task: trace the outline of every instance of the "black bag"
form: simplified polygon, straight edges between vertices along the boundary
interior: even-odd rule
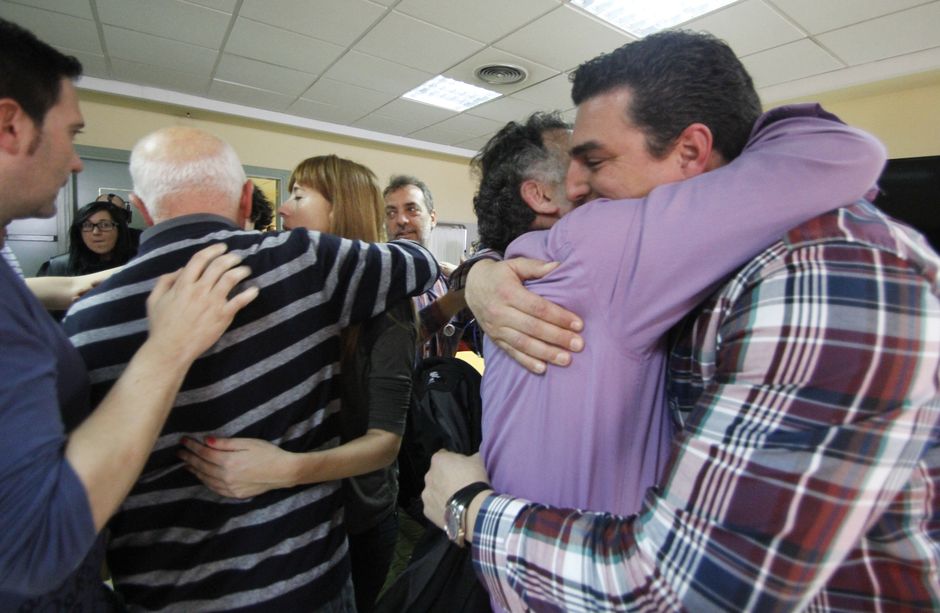
[[[488,594],[478,580],[472,565],[471,551],[469,547],[461,548],[450,542],[445,533],[433,525],[417,543],[409,565],[381,596],[373,609],[373,613],[396,613],[403,612],[426,613],[488,613],[492,611]]]
[[[423,359],[415,373],[412,405],[409,413],[398,459],[400,472],[399,504],[414,518],[428,527],[417,544],[407,567],[382,595],[373,610],[377,612],[395,613],[402,612],[476,613],[490,611],[488,594],[479,582],[473,569],[470,547],[460,548],[450,542],[445,533],[424,518],[421,494],[432,455],[442,448],[464,454],[472,454],[478,451],[481,441],[482,403],[480,393],[481,375],[469,364],[456,358],[431,358]]]
[[[425,518],[420,496],[424,488],[424,477],[430,467],[431,456],[441,448],[467,455],[478,452],[481,441],[482,402],[480,392],[481,376],[468,362],[455,358],[430,357],[421,361],[414,374],[412,401],[398,457],[399,471],[399,505],[424,526],[431,525]]]

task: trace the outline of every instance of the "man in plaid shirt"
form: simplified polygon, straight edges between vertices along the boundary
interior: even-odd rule
[[[668,384],[669,408],[681,427],[660,485],[648,491],[639,514],[627,517],[552,508],[483,489],[468,502],[464,523],[479,574],[498,604],[508,609],[563,610],[930,610],[940,608],[940,261],[917,233],[889,219],[865,201],[823,215],[793,229],[749,263],[675,329]],[[636,57],[651,53],[658,63],[676,61],[666,48],[699,35],[671,32],[630,44],[577,70],[573,94],[579,105],[568,182],[569,198],[624,197],[681,178],[654,155],[659,135],[641,100],[644,70]],[[441,524],[445,502],[470,482],[488,481],[480,460],[443,452],[434,458],[425,495],[426,513]],[[482,262],[471,271],[468,293],[474,293],[474,280],[503,284],[505,264]],[[656,101],[662,113],[680,113],[700,100],[676,90],[674,99]],[[591,132],[598,119],[619,112],[623,127],[606,121],[606,133]],[[627,78],[619,68],[626,63],[640,68]],[[646,151],[627,140],[638,135]]]

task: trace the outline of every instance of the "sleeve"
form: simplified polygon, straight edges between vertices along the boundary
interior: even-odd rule
[[[21,302],[11,299],[12,292],[6,290],[0,300],[0,369],[0,450],[0,532],[0,590],[32,595],[41,594],[57,587],[82,561],[94,542],[96,536],[85,489],[63,455],[66,438],[59,412],[56,381],[57,358],[46,342],[46,336],[30,320],[30,315]]]
[[[656,187],[647,197],[631,222],[631,234],[606,257],[621,256],[616,266],[621,272],[620,282],[610,297],[610,316],[618,325],[625,342],[643,347],[655,342],[734,270],[782,237],[786,230],[819,215],[862,198],[874,184],[883,169],[886,157],[884,146],[870,135],[845,125],[816,105],[799,105],[764,116],[741,155],[729,164],[693,178]],[[586,227],[615,227],[619,225],[599,226],[600,220]]]
[[[330,235],[310,231],[309,235],[315,246],[318,265],[310,268],[318,274],[327,274],[326,284],[330,289],[330,295],[340,309],[339,326],[344,327],[350,323],[363,322],[385,311],[389,305],[404,298],[421,294],[429,289],[438,278],[439,268],[435,259],[429,251],[413,241],[399,240],[388,243],[368,243],[343,239]]]
[[[410,405],[413,369],[417,334],[411,301],[406,299],[395,304],[383,315],[383,328],[373,344],[370,353],[371,366],[368,378],[369,418],[367,427],[383,430],[400,436],[404,433],[406,415]]]
[[[910,271],[909,266],[878,251],[858,247],[854,258],[823,261],[800,253],[727,306],[720,332],[723,342],[716,359],[716,370],[677,441],[662,487],[650,490],[640,514],[634,519],[553,509],[503,496],[487,498],[475,524],[474,557],[478,572],[492,594],[521,599],[532,607],[579,609],[598,599],[643,610],[803,610],[849,554],[866,556],[865,536],[890,505],[897,510],[881,546],[930,567],[929,547],[917,546],[937,501],[929,483],[914,480],[930,474],[929,453],[935,453],[940,427],[937,372],[940,335],[929,334],[940,317],[940,303],[924,279]]]

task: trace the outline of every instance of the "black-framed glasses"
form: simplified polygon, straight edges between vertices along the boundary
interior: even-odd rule
[[[90,233],[97,229],[102,232],[110,232],[114,230],[117,225],[115,222],[107,220],[103,220],[96,223],[86,221],[81,224],[81,230],[86,233]]]

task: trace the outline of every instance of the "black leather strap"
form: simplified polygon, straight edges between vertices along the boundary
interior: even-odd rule
[[[488,489],[492,489],[492,486],[488,483],[482,481],[478,481],[464,487],[457,491],[448,501],[448,505],[454,502],[461,504],[464,508],[468,507],[471,501],[481,492]]]

